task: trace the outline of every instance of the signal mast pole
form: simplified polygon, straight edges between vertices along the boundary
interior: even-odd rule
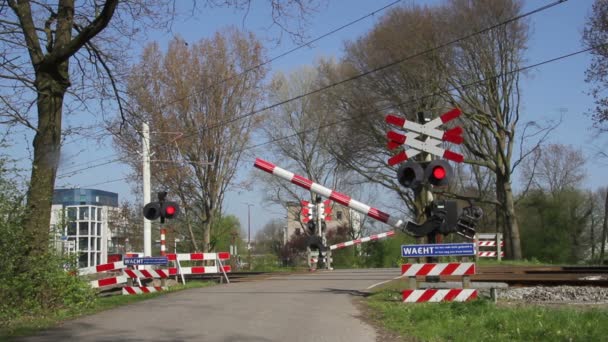
[[[148,124],[144,122],[142,125],[142,141],[143,177],[143,188],[144,206],[151,201],[151,191],[150,168],[150,133]],[[151,256],[151,220],[144,219],[143,239],[144,243],[144,256],[148,257]]]

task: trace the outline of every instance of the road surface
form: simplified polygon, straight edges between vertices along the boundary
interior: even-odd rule
[[[354,301],[364,295],[368,287],[400,275],[398,269],[367,269],[363,270],[340,270],[273,276],[263,280],[221,285],[182,291],[113,309],[64,323],[59,327],[20,340],[25,341],[167,341],[239,342],[293,341],[320,342],[324,341],[369,342],[380,340],[374,328],[363,321]]]

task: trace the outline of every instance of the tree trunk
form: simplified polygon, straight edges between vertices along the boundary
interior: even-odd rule
[[[34,156],[27,202],[27,211],[24,222],[24,228],[29,239],[29,254],[40,254],[48,251],[52,199],[60,152],[62,124],[62,106],[65,93],[69,83],[67,75],[67,61],[61,65],[50,70],[37,72],[35,85],[38,92],[37,104],[38,114],[38,120],[37,131],[33,141]],[[63,68],[64,72],[60,72]]]
[[[602,234],[601,246],[599,260],[600,264],[604,264],[604,256],[606,244],[606,241],[608,237],[608,190],[606,194],[604,213],[604,216]]]
[[[516,216],[512,188],[510,182],[505,177],[497,177],[498,182],[497,186],[497,190],[503,197],[504,200],[502,208],[504,219],[505,240],[507,241],[507,257],[517,260],[522,259],[520,235],[519,228]]]

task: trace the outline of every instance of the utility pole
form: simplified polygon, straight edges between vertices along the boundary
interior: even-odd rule
[[[148,124],[144,122],[142,125],[142,142],[143,150],[142,148],[143,160],[143,189],[144,205],[151,202],[151,190],[150,167],[150,133]],[[151,256],[151,221],[144,218],[144,228],[143,232],[144,246],[144,256]]]
[[[250,215],[250,210],[251,206],[254,206],[254,204],[247,203],[243,203],[246,204],[248,207],[248,241],[247,245],[248,251],[248,268],[250,271],[252,267],[251,262],[251,234]]]

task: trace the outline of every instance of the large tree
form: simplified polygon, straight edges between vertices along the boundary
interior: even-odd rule
[[[207,252],[211,245],[211,227],[221,214],[224,194],[232,182],[245,147],[249,141],[251,132],[259,120],[254,116],[247,116],[263,99],[263,80],[267,70],[263,67],[256,68],[264,59],[262,46],[254,35],[230,28],[215,34],[210,38],[187,44],[184,40],[176,38],[171,41],[165,54],[156,43],[146,46],[141,62],[132,70],[129,80],[129,91],[131,110],[129,116],[131,122],[144,121],[149,123],[152,133],[152,176],[158,190],[167,190],[180,199],[194,247],[198,249],[194,232],[194,226],[202,227],[202,250]],[[122,128],[116,140],[121,151],[128,159],[135,170],[142,168],[135,147],[141,145],[139,124]]]
[[[50,1],[0,0],[0,81],[2,85],[0,92],[0,104],[2,123],[22,124],[34,131],[33,146],[33,155],[24,228],[29,238],[28,253],[44,252],[47,248],[51,203],[60,154],[62,137],[68,132],[61,127],[65,112],[93,111],[88,102],[92,99],[119,99],[117,106],[110,107],[124,114],[120,99],[122,71],[127,64],[128,51],[134,38],[142,39],[148,27],[161,28],[175,18],[175,4],[173,0],[153,0],[149,1],[127,0],[86,1],[66,0]],[[273,22],[290,33],[301,33],[301,20],[317,3],[313,0],[268,0]],[[217,1],[209,0],[205,4],[215,6],[229,6],[245,9],[249,8],[250,0]],[[101,106],[104,111],[109,107]]]
[[[606,42],[608,41],[608,0],[596,0],[592,8],[592,12],[583,31],[583,43],[590,48],[594,48],[591,52],[593,57],[592,62],[586,72],[586,81],[594,85],[590,93],[594,98],[596,107],[592,110],[593,120],[596,127],[603,131],[607,130],[606,123],[608,120],[608,98],[605,93],[608,88],[608,46]]]

